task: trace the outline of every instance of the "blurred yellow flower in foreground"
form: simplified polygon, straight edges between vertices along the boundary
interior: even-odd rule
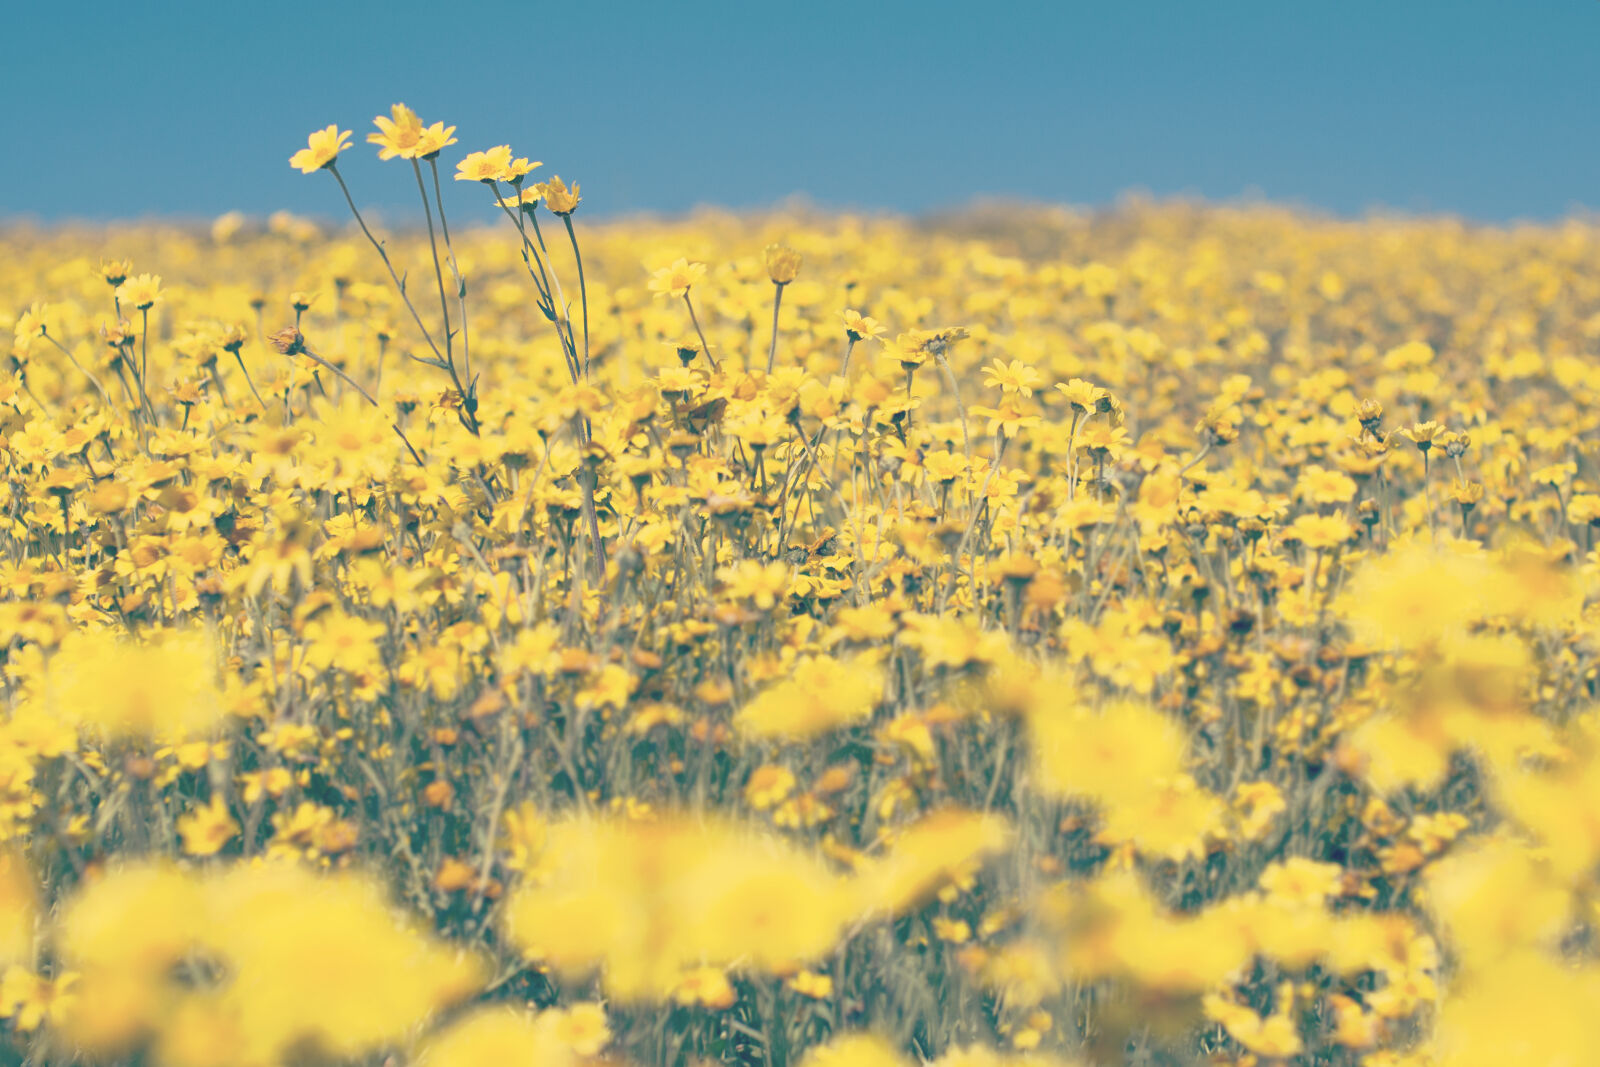
[[[157,866],[127,867],[106,875],[71,902],[59,925],[63,956],[82,972],[86,994],[63,1023],[67,1032],[85,1048],[112,1054],[148,1037],[183,1062],[271,1063],[305,1044],[347,1058],[397,1040],[441,1007],[471,993],[485,978],[476,960],[400,921],[377,884],[353,873],[321,875],[288,863],[234,868],[205,878]],[[177,966],[185,960],[211,961],[202,981]]]
[[[869,717],[883,694],[883,675],[880,668],[862,656],[848,661],[820,655],[796,662],[788,677],[760,692],[741,709],[735,719],[741,730],[752,736],[803,739]]]
[[[153,630],[140,639],[122,638],[109,631],[81,631],[68,636],[48,663],[36,698],[39,707],[68,724],[96,730],[109,737],[177,738],[206,733],[221,724],[225,716],[212,637],[200,630]]]
[[[820,859],[771,835],[719,820],[693,820],[675,815],[651,822],[630,822],[577,816],[551,824],[540,860],[530,870],[530,881],[510,899],[507,915],[508,931],[529,957],[573,976],[599,969],[606,989],[618,999],[665,999],[678,989],[684,975],[696,966],[745,966],[771,972],[821,956],[831,948],[856,910],[857,899],[846,879],[832,872]]]

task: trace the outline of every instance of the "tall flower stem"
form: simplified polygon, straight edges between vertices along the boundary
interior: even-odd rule
[[[412,159],[414,173],[424,207],[426,224],[430,242],[430,252],[435,273],[438,296],[440,300],[446,353],[447,359],[453,359],[453,332],[451,328],[450,314],[443,283],[442,270],[434,228],[432,211],[418,161]]]
[[[433,183],[435,203],[439,214],[439,221],[454,282],[456,286],[461,327],[463,366],[465,375],[469,381],[473,380],[470,359],[470,348],[465,301],[465,280],[461,274],[453,249],[443,205],[437,166],[437,154],[428,157]]]
[[[936,361],[942,370],[955,401],[962,430],[964,451],[968,466],[969,490],[973,455],[967,412],[960,390],[959,384],[945,355],[939,352],[936,356]]]
[[[377,400],[358,383],[339,367],[302,345],[298,348],[298,353],[306,356],[338,377],[353,389],[370,404],[381,411],[382,407]],[[396,420],[391,419],[391,425],[404,444],[414,460],[420,466],[426,465]]]
[[[567,342],[571,350],[574,365],[582,371],[582,364],[579,359],[573,328],[568,312],[563,290],[543,238],[537,215],[537,203],[528,212],[528,217],[543,256],[543,265],[547,272],[549,290],[553,298],[553,305],[558,311],[558,327],[564,322]]]
[[[571,333],[570,321],[563,331],[562,324],[567,318],[564,308],[558,306],[559,284],[552,284],[553,271],[546,268],[542,237],[536,247],[524,223],[521,204],[514,212],[506,204],[497,183],[492,183],[497,201],[517,229],[522,242],[525,267],[539,292],[541,308],[556,327],[571,381],[575,384],[581,379],[583,370]],[[537,237],[537,222],[534,218],[533,225]]]
[[[1425,501],[1427,508],[1430,536],[1430,541],[1436,541],[1437,535],[1431,489],[1431,466],[1429,460],[1429,449],[1423,449]],[[1558,488],[1557,492],[1558,502],[1562,499]]]
[[[562,216],[574,254],[580,287],[580,298],[584,335],[582,370],[584,379],[588,380],[590,369],[590,338],[588,309],[585,277],[583,264],[570,214],[563,214]]]
[[[140,381],[144,381],[148,376],[148,308],[141,307],[141,329],[140,333],[141,351]]]
[[[703,350],[714,372],[720,370],[717,362],[712,355],[705,335],[700,325],[687,289],[682,295]]]
[[[267,406],[256,387],[243,361],[241,351],[235,347],[232,351],[249,388],[263,411],[267,411]]]
[[[775,284],[775,296],[773,310],[771,336],[767,366],[767,375],[771,374],[774,368],[779,326],[779,314],[784,288],[784,284]]]
[[[496,181],[490,183],[497,202],[516,227],[522,242],[525,265],[539,292],[542,306],[555,325],[573,384],[588,377],[588,330],[586,288],[576,238],[568,216],[563,216],[578,265],[585,334],[584,347],[581,357],[553,264],[547,265],[548,252],[539,229],[536,215],[529,211],[528,216],[537,244],[529,238],[528,227],[523,223],[520,186],[512,185],[520,200],[515,211],[508,207]],[[597,585],[604,582],[608,558],[599,531],[596,497],[598,474],[590,468],[579,471],[577,480],[582,491],[582,507],[587,542],[592,545]],[[589,443],[592,431],[587,418],[579,414],[572,420],[573,434],[580,449]]]
[[[157,422],[152,403],[149,398],[147,386],[148,370],[148,308],[141,308],[141,322],[140,341],[141,347],[140,366],[136,373],[136,379],[143,404],[152,422]]]
[[[456,391],[463,399],[461,411],[463,423],[469,431],[475,435],[479,434],[479,425],[475,413],[469,410],[466,401],[468,393],[461,381],[454,364],[440,349],[418,313],[383,246],[371,232],[358,209],[348,188],[336,165],[329,164],[326,168],[335,178],[362,232],[380,256],[403,301],[437,360],[437,365],[449,373]]]
[[[91,373],[79,363],[72,353],[46,331],[42,335],[55,347],[64,354],[71,364],[90,381],[108,407],[112,406],[111,398],[96,376]]]

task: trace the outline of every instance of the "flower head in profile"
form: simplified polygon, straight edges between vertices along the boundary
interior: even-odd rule
[[[1418,422],[1413,425],[1398,432],[1412,441],[1421,452],[1426,453],[1445,432],[1440,424],[1432,420]]]
[[[378,116],[373,120],[379,132],[367,134],[367,142],[378,145],[380,161],[396,158],[413,159],[418,157],[424,128],[418,115],[403,103],[396,103],[391,107],[391,117]]]
[[[706,266],[702,263],[692,263],[681,257],[668,266],[654,272],[649,282],[650,290],[660,296],[677,297],[685,296],[693,285],[706,275]]]
[[[1055,388],[1065,397],[1075,412],[1080,415],[1109,410],[1109,392],[1084,379],[1075,377],[1063,384],[1057,384]]]
[[[117,299],[142,311],[148,310],[162,299],[161,280],[160,275],[143,274],[127,279],[114,291]]]
[[[490,183],[501,181],[509,181],[512,162],[510,145],[499,145],[487,150],[470,153],[458,163],[455,180],[475,181]]]
[[[423,159],[434,159],[443,148],[458,142],[454,136],[455,126],[445,126],[443,122],[436,122],[422,131],[417,142],[417,157]]]
[[[348,140],[352,135],[350,131],[340,131],[335,124],[309,134],[307,147],[296,152],[289,161],[292,166],[307,174],[333,166],[339,153],[348,147]]]
[[[125,259],[121,260],[103,259],[99,263],[98,273],[103,277],[107,284],[114,288],[122,284],[131,272],[132,268],[131,261]]]
[[[989,367],[984,368],[985,380],[987,386],[1000,388],[1004,394],[1019,394],[1024,397],[1032,397],[1035,388],[1042,381],[1040,373],[1020,360],[1013,360],[1008,363],[996,358]]]
[[[526,157],[518,157],[507,166],[503,179],[514,184],[519,183],[531,172],[543,164],[538,161],[531,161]]]
[[[23,339],[46,336],[48,328],[46,318],[49,308],[45,303],[36,301],[18,317],[14,326],[14,335],[20,343]]]
[[[875,318],[863,315],[854,309],[847,309],[842,314],[846,335],[852,342],[880,339],[886,330]]]

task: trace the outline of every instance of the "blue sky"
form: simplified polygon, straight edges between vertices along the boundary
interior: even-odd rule
[[[703,203],[749,208],[800,194],[821,205],[918,212],[992,195],[1081,204],[1105,204],[1127,190],[1226,198],[1254,195],[1353,215],[1375,207],[1493,220],[1554,217],[1600,201],[1600,0],[1518,3],[1417,0],[1323,2],[877,3],[587,3],[470,5],[430,2],[16,3],[7,14],[1,131],[10,159],[0,170],[0,217],[209,217],[229,209],[339,215],[338,193],[326,175],[301,176],[285,162],[310,130],[335,121],[363,140],[373,117],[398,100],[459,127],[453,154],[504,142],[584,188],[586,215],[682,211]],[[392,219],[411,211],[406,174],[361,143],[343,166],[361,200]]]

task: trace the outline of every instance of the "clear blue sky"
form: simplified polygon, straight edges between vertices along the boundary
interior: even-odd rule
[[[1458,213],[1475,219],[1548,218],[1600,200],[1600,0],[1513,3],[1431,0],[1312,2],[926,2],[530,3],[360,2],[64,3],[18,0],[5,12],[0,217],[211,216],[229,209],[337,214],[343,209],[327,176],[302,177],[285,162],[311,129],[336,121],[362,138],[395,100],[459,127],[455,153],[503,142],[584,186],[585,214],[686,210],[702,202],[743,208],[802,194],[821,204],[917,212],[989,194],[1084,204],[1106,203],[1127,189],[1231,198],[1250,193],[1349,214],[1375,207]],[[343,166],[362,200],[395,216],[410,209],[403,171],[361,144]]]

